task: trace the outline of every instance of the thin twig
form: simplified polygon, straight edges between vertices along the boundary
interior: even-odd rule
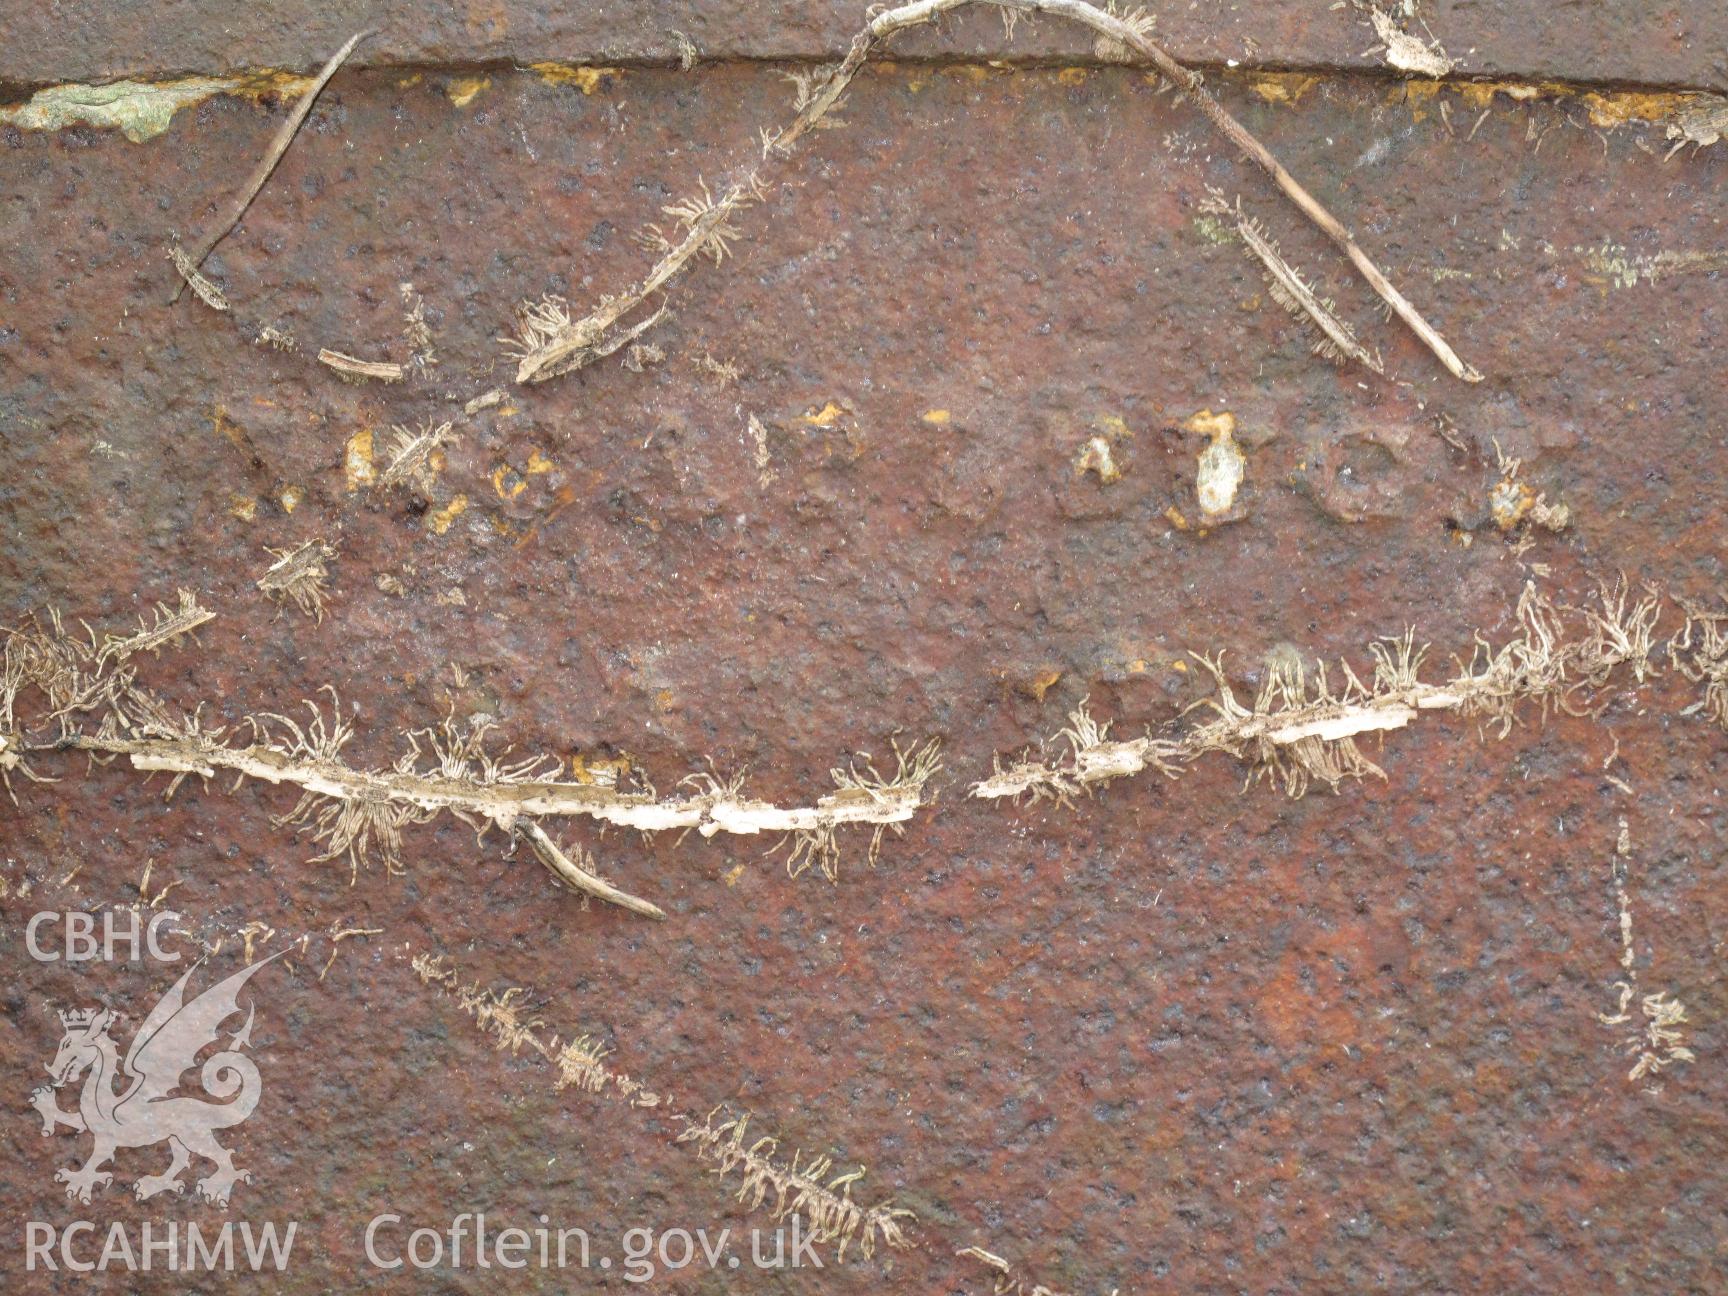
[[[210,253],[235,227],[284,155],[320,92],[356,46],[375,32],[368,30],[354,34],[328,61],[277,132],[269,149],[252,173],[245,187],[237,197],[226,219],[189,254],[188,259],[193,270],[199,268]],[[185,283],[183,278],[178,284],[169,304],[177,302]]]

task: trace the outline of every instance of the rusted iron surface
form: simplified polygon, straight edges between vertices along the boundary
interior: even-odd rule
[[[30,86],[280,68],[309,70],[356,30],[378,31],[357,57],[360,64],[449,66],[488,63],[669,63],[680,59],[680,36],[706,59],[826,60],[838,57],[865,20],[867,7],[852,0],[767,0],[730,6],[691,0],[549,6],[505,0],[487,4],[382,6],[354,1],[248,8],[201,0],[149,11],[148,24],[122,9],[19,5],[7,19],[7,41],[0,51],[0,85]],[[1411,34],[1440,43],[1465,75],[1728,90],[1728,42],[1717,6],[1705,0],[1657,5],[1493,6],[1457,0],[1385,6]],[[1153,6],[1159,38],[1180,58],[1217,67],[1384,69],[1366,7],[1279,1],[1265,4]],[[1054,19],[1020,23],[1010,41],[995,11],[952,14],[941,26],[897,39],[895,51],[906,58],[1090,59],[1093,38]]]
[[[239,928],[268,924],[262,954],[315,938],[257,981],[264,1101],[233,1142],[253,1174],[225,1217],[301,1221],[295,1264],[267,1290],[534,1290],[542,1275],[387,1274],[366,1266],[359,1233],[381,1211],[440,1228],[458,1211],[590,1230],[761,1225],[688,1150],[488,1042],[409,971],[411,953],[447,953],[467,979],[532,987],[535,1014],[697,1108],[729,1101],[792,1146],[871,1167],[861,1188],[916,1209],[918,1248],[793,1277],[806,1291],[989,1291],[989,1271],[953,1252],[976,1244],[1060,1292],[1712,1290],[1725,1259],[1720,730],[1683,711],[1692,686],[1665,673],[1594,718],[1534,716],[1504,739],[1442,720],[1387,737],[1385,779],[1290,801],[1221,755],[1174,783],[1140,780],[1069,808],[988,806],[965,789],[1087,698],[1126,735],[1170,723],[1204,692],[1189,651],[1216,654],[1250,688],[1280,651],[1333,661],[1410,626],[1442,656],[1506,631],[1526,579],[1574,600],[1617,572],[1699,599],[1721,590],[1723,149],[1666,153],[1663,123],[1594,127],[1581,101],[1479,102],[1352,79],[1221,78],[1221,93],[1480,370],[1479,388],[1451,381],[1264,183],[1135,70],[877,69],[744,221],[730,257],[682,283],[636,372],[619,357],[462,413],[514,369],[496,344],[519,300],[555,291],[583,309],[649,263],[630,236],[745,157],[789,93],[775,68],[632,71],[583,83],[507,72],[345,71],[208,272],[240,313],[298,338],[297,353],[260,345],[188,294],[172,309],[168,236],[201,233],[266,144],[282,109],[214,96],[143,145],[91,127],[5,133],[7,259],[0,271],[0,612],[8,625],[45,606],[114,629],[187,586],[219,614],[190,644],[141,661],[146,682],[222,724],[334,690],[357,717],[350,759],[383,765],[444,714],[493,716],[504,739],[594,768],[621,757],[664,789],[710,762],[774,801],[808,800],[851,755],[932,734],[944,740],[942,798],[869,866],[855,842],[836,882],[788,878],[754,841],[585,836],[612,880],[668,910],[661,925],[556,892],[541,865],[451,822],[409,830],[406,875],[307,862],[283,789],[163,784],[59,755],[0,817],[5,970],[0,1266],[8,1292],[67,1291],[90,1280],[21,1271],[16,1220],[225,1219],[191,1198],[136,1204],[119,1178],[89,1206],[68,1203],[52,1172],[73,1157],[24,1107],[60,1032],[50,1008],[112,1001],[138,1018],[170,977],[160,968],[37,964],[21,945],[35,908],[124,903],[147,891],[228,937],[211,968],[235,969]],[[1686,1000],[1697,1062],[1630,1084],[1613,1010],[1621,940],[1610,863],[1624,817],[1642,983]],[[1387,378],[1321,362],[1206,200],[1209,186],[1253,212],[1386,363]],[[1230,411],[1247,468],[1231,521],[1199,525],[1193,415]],[[504,12],[373,48],[374,58],[544,52],[547,33]],[[397,384],[345,384],[316,350],[404,362],[403,283],[423,300],[438,364]],[[320,538],[335,548],[321,622],[259,592],[270,554]],[[423,488],[379,488],[390,428],[452,420],[456,435]],[[1510,458],[1569,524],[1502,536],[1491,503]],[[1201,9],[1160,21],[1180,52],[1229,56],[1248,33]],[[738,52],[785,53],[762,10],[724,30],[717,9],[688,35]],[[6,54],[57,77],[119,70],[96,45],[55,66],[26,26]],[[1568,60],[1585,20],[1529,25],[1517,61]],[[1635,80],[1695,79],[1671,45],[1627,38]],[[1288,23],[1329,58],[1366,43],[1341,13]],[[777,1291],[786,1279],[750,1269],[681,1277],[686,1290]],[[790,31],[817,53],[848,25],[825,9]],[[1076,469],[1091,437],[1107,437],[1120,480]],[[652,53],[669,9],[614,37]],[[320,981],[331,924],[382,930],[343,942]],[[248,60],[225,35],[187,65]],[[256,45],[258,62],[305,62],[286,46]]]

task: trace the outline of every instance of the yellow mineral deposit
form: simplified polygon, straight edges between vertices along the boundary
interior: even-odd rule
[[[373,434],[371,428],[363,428],[352,435],[346,443],[344,458],[344,475],[346,490],[353,492],[371,484],[375,479]]]

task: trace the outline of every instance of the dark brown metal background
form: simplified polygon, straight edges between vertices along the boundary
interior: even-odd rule
[[[304,864],[312,849],[270,824],[286,792],[161,787],[63,760],[0,821],[7,879],[101,903],[131,898],[146,858],[181,910],[298,933],[350,919],[386,934],[348,944],[324,983],[306,970],[258,983],[266,1102],[233,1141],[256,1175],[229,1214],[304,1221],[291,1293],[390,1286],[359,1266],[359,1229],[378,1210],[437,1225],[461,1209],[617,1231],[746,1223],[694,1158],[490,1046],[408,972],[405,951],[446,950],[466,975],[536,987],[549,1025],[602,1036],[623,1066],[698,1106],[731,1099],[791,1144],[870,1163],[870,1186],[918,1208],[927,1248],[792,1281],[809,1292],[987,1290],[953,1248],[976,1242],[1062,1291],[1720,1291],[1724,1253],[1722,737],[1665,678],[1594,722],[1533,723],[1500,742],[1437,719],[1387,741],[1385,781],[1291,802],[1219,757],[1174,785],[1143,778],[1069,811],[972,803],[964,787],[1086,697],[1125,730],[1168,722],[1200,692],[1184,652],[1222,650],[1241,678],[1281,643],[1330,659],[1412,624],[1444,653],[1505,632],[1532,562],[1570,595],[1619,570],[1701,597],[1721,587],[1723,301],[1720,271],[1617,286],[1604,262],[1723,248],[1721,149],[1661,162],[1661,128],[1592,129],[1582,106],[1499,102],[1486,123],[1371,79],[1323,78],[1291,109],[1230,78],[1222,94],[1489,378],[1477,389],[1448,380],[1263,182],[1137,72],[901,67],[872,71],[755,212],[733,258],[684,282],[655,338],[669,359],[637,375],[610,361],[464,421],[432,503],[471,502],[442,536],[401,497],[345,489],[343,446],[353,432],[455,412],[439,395],[507,378],[495,338],[518,299],[556,289],[582,305],[640,272],[630,233],[740,160],[789,94],[773,68],[631,71],[590,94],[501,70],[462,108],[445,73],[366,70],[338,76],[246,221],[206,267],[253,310],[358,355],[399,349],[401,281],[424,293],[442,361],[430,383],[365,388],[241,339],[194,300],[167,309],[166,236],[200,233],[264,147],[281,113],[217,97],[142,146],[103,131],[3,132],[0,294],[0,587],[7,621],[49,604],[110,627],[187,585],[220,614],[195,646],[144,664],[146,682],[226,720],[335,688],[359,712],[356,760],[393,760],[402,730],[484,711],[523,749],[627,755],[664,789],[709,758],[773,799],[809,798],[850,752],[934,733],[945,741],[942,799],[869,869],[857,844],[837,883],[787,877],[753,842],[606,837],[594,847],[613,878],[671,911],[664,926],[578,903],[455,824],[413,831],[406,877]],[[143,1001],[161,974],[38,966],[23,956],[19,897],[6,899],[2,1218],[145,1218],[117,1183],[91,1208],[68,1207],[52,1177],[71,1140],[43,1141],[23,1102],[57,1036],[49,1004]],[[1199,219],[1206,183],[1239,193],[1387,358],[1394,382],[1318,362],[1243,255]],[[1619,815],[1630,820],[1640,976],[1687,1001],[1698,1059],[1645,1094],[1594,1014],[1612,1006],[1619,944],[1608,868]],[[1198,443],[1176,427],[1205,408],[1234,411],[1249,455],[1244,519],[1203,536],[1183,530]],[[251,585],[274,547],[321,535],[341,550],[323,624],[266,604]],[[1486,522],[1496,440],[1575,521],[1520,555]],[[429,20],[373,51],[418,58],[548,52],[539,27],[480,14],[485,40]],[[1720,54],[1625,28],[1604,76],[1687,82],[1720,75]],[[0,76],[35,81],[136,65],[135,47],[81,36],[61,63],[22,23]],[[187,65],[297,62],[329,32],[283,29],[276,45],[208,34]],[[1074,476],[1073,455],[1104,418],[1130,428],[1117,485]],[[1506,60],[1537,66],[1590,37],[1585,20],[1529,22]],[[1234,56],[1228,28],[1203,9],[1160,21],[1176,46]],[[693,18],[671,22],[731,53],[786,52]],[[749,1270],[679,1280],[678,1290],[781,1291]],[[760,486],[745,422],[764,421],[777,480]],[[704,350],[737,361],[743,382],[724,388],[691,367]],[[1368,44],[1356,31],[1314,35],[1316,58]],[[463,1272],[438,1290],[498,1290],[501,1276]],[[814,48],[850,22],[804,23]],[[60,1288],[7,1270],[8,1291]]]

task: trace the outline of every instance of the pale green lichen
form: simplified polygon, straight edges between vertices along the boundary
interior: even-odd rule
[[[82,123],[104,129],[118,128],[129,141],[140,143],[166,132],[176,112],[218,94],[240,88],[241,80],[195,77],[156,85],[126,80],[100,85],[69,84],[42,89],[22,104],[0,108],[0,121],[31,130],[58,130]]]

